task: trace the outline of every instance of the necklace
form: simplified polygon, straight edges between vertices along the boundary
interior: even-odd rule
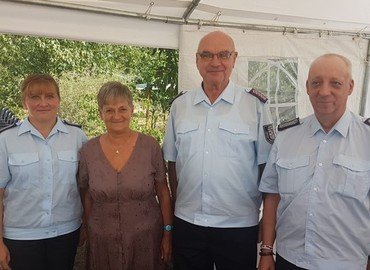
[[[108,133],[108,141],[109,143],[111,148],[114,152],[116,155],[120,155],[121,154],[120,149],[123,146],[129,143],[131,136],[132,132],[130,130],[128,137],[124,142],[123,144],[114,144],[109,138],[111,137]]]

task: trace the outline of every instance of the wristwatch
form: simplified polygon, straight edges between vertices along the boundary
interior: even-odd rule
[[[174,227],[172,225],[168,224],[163,226],[163,230],[168,232],[172,231]]]

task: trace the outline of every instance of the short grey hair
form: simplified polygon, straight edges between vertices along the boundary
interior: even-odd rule
[[[310,70],[312,66],[316,61],[317,60],[323,58],[327,58],[336,57],[342,60],[345,64],[347,68],[350,79],[352,79],[352,64],[350,60],[346,57],[342,55],[334,53],[328,53],[320,56],[313,61],[310,67]]]
[[[129,88],[125,85],[119,82],[115,81],[111,81],[104,83],[101,87],[97,96],[97,98],[99,110],[101,110],[106,103],[110,100],[118,98],[123,98],[128,101],[129,106],[133,109],[133,99],[132,94]]]

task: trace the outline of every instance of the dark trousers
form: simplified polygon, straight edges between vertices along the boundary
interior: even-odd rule
[[[258,237],[258,226],[243,228],[218,228],[197,226],[175,217],[174,226],[173,238],[174,266],[174,270],[213,270],[215,265],[218,270],[256,270],[257,239]]]
[[[293,264],[286,260],[278,254],[276,254],[276,264],[275,269],[278,270],[306,270],[308,269],[301,268]]]
[[[4,239],[4,243],[8,247],[10,254],[10,266],[12,270],[72,270],[79,240],[79,234],[80,230],[79,229],[71,233],[53,238],[37,240],[16,240]]]

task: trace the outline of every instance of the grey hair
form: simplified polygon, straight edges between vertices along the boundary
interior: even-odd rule
[[[104,83],[101,87],[97,96],[97,98],[99,110],[101,110],[104,105],[110,100],[118,98],[123,98],[128,101],[129,106],[133,109],[133,99],[132,94],[129,88],[125,85],[119,82],[115,81],[111,81]]]
[[[350,60],[346,57],[342,55],[334,53],[328,53],[320,56],[313,61],[310,67],[310,70],[312,66],[316,61],[317,60],[321,58],[327,58],[336,57],[342,60],[345,64],[347,68],[350,79],[352,79],[352,64]]]

